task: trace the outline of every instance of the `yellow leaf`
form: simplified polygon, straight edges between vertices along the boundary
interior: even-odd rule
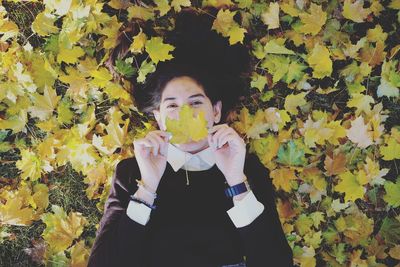
[[[85,54],[84,50],[80,47],[79,46],[75,46],[71,49],[65,48],[61,48],[59,53],[57,57],[57,62],[59,63],[63,62],[71,64],[73,64],[77,62],[79,58]]]
[[[355,120],[351,121],[351,128],[346,130],[347,134],[347,136],[352,142],[357,144],[357,146],[361,148],[365,148],[372,144],[373,144],[372,137],[372,133],[370,130],[370,123],[364,124],[364,120],[362,116],[358,116]]]
[[[243,43],[244,35],[245,32],[247,32],[247,30],[243,28],[240,28],[237,24],[230,28],[228,35],[229,35],[229,41],[230,45],[232,45],[238,43],[238,42]]]
[[[345,202],[350,201],[354,201],[357,199],[363,199],[365,191],[365,188],[361,185],[359,183],[356,176],[349,171],[345,172],[340,174],[339,173],[340,181],[338,184],[334,186],[335,191],[343,193],[345,193]]]
[[[261,18],[264,23],[264,24],[268,25],[268,29],[274,29],[279,28],[279,3],[277,2],[270,2],[269,6],[268,11],[264,12],[261,14]]]
[[[309,33],[313,35],[315,35],[319,33],[322,27],[326,22],[327,17],[327,13],[322,10],[322,6],[315,4],[311,2],[310,7],[310,14],[304,12],[299,14],[300,19],[303,24],[300,28],[300,32],[305,33]]]
[[[217,14],[216,18],[213,22],[212,28],[210,29],[213,29],[220,33],[225,37],[229,35],[229,31],[231,28],[236,23],[233,19],[233,18],[237,11],[232,12],[229,10],[220,9]]]
[[[46,86],[45,86],[43,95],[36,93],[35,93],[31,95],[33,102],[34,105],[28,109],[31,114],[33,117],[37,117],[42,121],[43,121],[49,118],[52,114],[54,110],[57,106],[59,100],[60,100],[61,96],[57,96],[56,92],[53,88]]]
[[[113,8],[118,10],[120,9],[124,9],[124,10],[132,6],[132,3],[128,0],[112,0],[106,3]]]
[[[140,19],[145,21],[149,20],[153,20],[155,18],[155,14],[154,13],[153,8],[149,7],[148,8],[139,6],[132,6],[128,8],[128,19]]]
[[[191,1],[189,0],[172,0],[171,5],[174,9],[176,12],[180,12],[181,10],[181,6],[188,7],[192,6],[191,5]]]
[[[173,56],[169,53],[174,50],[175,50],[175,47],[169,44],[167,44],[163,43],[163,39],[160,37],[152,37],[151,39],[146,42],[145,47],[146,51],[149,55],[152,61],[156,64],[160,61],[165,61],[173,58]]]
[[[365,9],[363,8],[364,2],[364,0],[357,0],[353,2],[352,0],[345,0],[344,2],[343,13],[342,13],[345,18],[352,20],[352,21],[361,23],[365,20],[370,12],[369,8]]]
[[[45,10],[37,15],[35,19],[32,24],[32,31],[36,33],[41,36],[46,36],[55,33],[56,33],[60,30],[55,26],[54,25],[55,20],[56,22],[56,17],[52,14],[48,12],[50,11]]]
[[[297,107],[302,106],[307,104],[305,97],[307,93],[303,92],[298,94],[297,95],[293,94],[288,95],[285,99],[285,103],[284,106],[285,110],[294,115],[297,115],[298,113]]]
[[[94,79],[90,82],[97,86],[101,87],[105,87],[112,79],[113,78],[111,73],[106,68],[102,67],[101,67],[97,70],[92,70],[90,73],[90,74]]]
[[[47,225],[42,235],[52,250],[56,253],[62,251],[66,249],[71,245],[74,240],[80,236],[83,231],[84,226],[87,224],[87,220],[81,213],[75,212],[71,212],[67,215],[63,209],[63,208],[56,205],[52,205],[52,211],[55,213],[46,213],[41,216],[42,221]]]
[[[145,46],[146,40],[147,42],[147,37],[145,33],[143,33],[142,28],[140,28],[140,32],[137,35],[133,37],[133,41],[129,48],[131,52],[136,53],[142,53],[143,50]]]
[[[160,17],[163,16],[168,13],[168,12],[171,8],[171,6],[169,4],[168,0],[154,0],[154,3],[158,6],[154,9],[159,11],[159,15]]]
[[[172,137],[170,140],[171,143],[175,143],[179,144],[183,143],[187,143],[191,141],[198,141],[203,139],[207,137],[208,133],[207,126],[207,121],[204,116],[205,116],[204,112],[200,110],[199,114],[194,115],[194,111],[189,105],[185,104],[181,108],[179,112],[179,119],[175,120],[168,117],[166,119],[166,125],[167,131],[172,132]]]
[[[363,112],[366,114],[370,114],[371,112],[371,104],[373,104],[375,103],[374,99],[370,95],[366,95],[358,93],[357,93],[350,95],[353,97],[347,102],[347,106],[351,108],[353,107],[357,108],[356,109],[355,115],[358,116]]]
[[[318,42],[314,47],[310,54],[308,58],[308,62],[313,69],[313,77],[316,78],[322,78],[326,76],[330,76],[332,72],[332,62],[330,58],[330,53],[328,49],[323,45],[320,45]]]
[[[70,9],[72,1],[73,0],[45,0],[43,1],[45,5],[47,10],[52,11],[59,16],[63,16],[67,14]]]
[[[0,22],[0,34],[2,35],[0,39],[0,41],[4,42],[6,41],[10,38],[17,36],[19,32],[18,26],[12,21],[8,20],[4,20],[3,22]]]
[[[16,162],[16,167],[20,170],[22,171],[21,176],[21,178],[26,180],[30,177],[30,180],[34,181],[40,178],[42,170],[41,165],[41,160],[37,157],[33,151],[27,149],[23,149],[22,151],[21,149],[21,156],[22,158]]]
[[[380,152],[383,156],[382,158],[387,161],[395,159],[400,159],[400,131],[395,128],[391,128],[391,135],[387,140],[385,145],[380,146]]]
[[[276,169],[272,171],[271,170],[270,176],[272,177],[272,181],[276,188],[278,189],[282,189],[287,192],[291,192],[292,188],[291,184],[291,180],[296,181],[297,178],[295,174],[294,170],[287,168],[279,168],[281,169]]]
[[[400,245],[396,245],[390,249],[389,254],[392,258],[399,260],[400,260]]]
[[[90,251],[89,249],[85,247],[85,242],[84,240],[80,240],[80,241],[74,244],[71,249],[71,262],[70,267],[85,267],[88,265],[88,261],[90,253]]]

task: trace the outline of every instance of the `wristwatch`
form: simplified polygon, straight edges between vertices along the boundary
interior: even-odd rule
[[[236,195],[238,195],[244,192],[251,190],[250,184],[248,183],[247,178],[244,182],[237,184],[233,186],[229,187],[225,189],[225,195],[228,197],[232,197]]]

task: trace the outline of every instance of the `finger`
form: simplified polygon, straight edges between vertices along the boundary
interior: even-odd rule
[[[157,140],[159,144],[159,148],[160,154],[162,154],[164,157],[166,154],[166,148],[168,144],[169,140],[169,139],[164,133],[156,132],[151,132],[152,136],[157,139]],[[162,136],[162,137],[160,136],[161,134]]]
[[[226,135],[220,139],[220,145],[219,149],[220,148],[226,143],[229,143],[229,145],[238,146],[240,142],[241,141],[237,139],[239,137],[232,133],[228,133],[230,134]]]
[[[210,128],[208,132],[211,133],[213,133],[222,127],[230,127],[226,124],[218,124],[220,125],[215,125]]]
[[[221,128],[213,135],[212,139],[214,143],[215,142],[217,149],[219,145],[219,140],[221,135],[226,133],[227,132],[232,132],[233,129],[229,127],[230,128],[227,128],[223,127],[225,128]]]
[[[143,138],[144,139],[139,139],[134,141],[134,147],[138,149],[140,151],[144,151],[146,157],[147,156],[148,156],[151,151],[152,146],[151,142]]]
[[[169,141],[172,136],[172,133],[167,131],[158,130],[154,130],[156,131],[153,131],[153,133],[156,133],[164,139],[164,140]]]
[[[208,136],[208,141],[209,145],[211,148],[213,152],[217,149],[216,148],[214,142],[212,140],[212,135],[210,134],[208,134],[207,138]]]
[[[154,156],[157,156],[158,151],[159,147],[159,143],[158,142],[155,138],[155,137],[150,134],[149,133],[146,137],[146,139],[150,141],[152,145],[153,149],[152,151]]]
[[[222,147],[225,143],[226,142],[223,142],[225,136],[232,134],[236,134],[236,132],[231,128],[228,129],[223,132],[218,136],[217,147],[218,148]]]

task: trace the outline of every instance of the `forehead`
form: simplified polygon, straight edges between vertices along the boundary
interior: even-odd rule
[[[194,94],[201,94],[205,95],[204,91],[201,85],[199,85],[196,81],[191,78],[187,76],[183,76],[181,77],[177,77],[168,82],[165,87],[162,94],[162,99],[173,97],[178,98],[186,98]]]

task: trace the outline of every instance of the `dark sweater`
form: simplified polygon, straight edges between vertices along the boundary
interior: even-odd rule
[[[135,179],[140,179],[141,174],[135,157],[125,159],[119,162],[113,175],[110,193],[105,205],[105,212],[101,220],[89,260],[88,267],[109,267],[113,266],[146,267],[216,267],[226,264],[233,264],[246,260],[246,267],[282,267],[293,266],[292,250],[288,244],[281,226],[275,204],[275,196],[268,169],[261,163],[256,155],[247,153],[245,161],[244,171],[257,200],[263,203],[265,207],[264,211],[250,224],[244,227],[236,228],[226,211],[234,206],[232,199],[225,196],[224,190],[227,186],[225,178],[215,163],[211,169],[199,171],[188,171],[190,185],[186,185],[185,169],[179,169],[176,173],[168,163],[157,190],[157,198],[154,203],[157,207],[151,214],[150,219],[146,225],[141,225],[127,216],[126,211],[129,201],[129,195],[134,194],[138,188]]]

